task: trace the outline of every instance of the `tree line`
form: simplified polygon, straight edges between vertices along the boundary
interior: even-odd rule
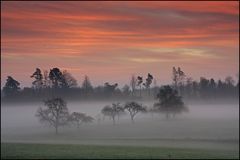
[[[53,68],[48,71],[46,70],[42,71],[38,68],[37,68],[30,77],[33,79],[32,86],[28,87],[20,88],[20,83],[15,79],[11,76],[7,76],[6,82],[2,90],[3,99],[6,100],[20,99],[23,100],[43,99],[54,95],[62,97],[80,99],[103,99],[116,98],[131,99],[152,98],[156,98],[160,86],[157,86],[157,82],[153,75],[149,73],[145,77],[132,75],[129,84],[124,85],[121,89],[117,83],[112,83],[107,82],[102,85],[97,86],[93,86],[88,76],[84,76],[82,84],[78,85],[76,78],[72,74],[65,70],[61,70],[58,68]],[[173,67],[172,72],[172,82],[170,86],[177,90],[180,95],[186,98],[193,99],[207,99],[230,98],[238,98],[239,90],[239,79],[236,83],[231,76],[226,77],[225,80],[217,80],[210,78],[200,77],[199,81],[194,80],[190,77],[188,77],[184,71],[179,67]]]

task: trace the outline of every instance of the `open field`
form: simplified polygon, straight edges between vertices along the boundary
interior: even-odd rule
[[[59,129],[59,135],[54,135],[54,129],[40,124],[34,115],[37,109],[41,104],[14,106],[2,106],[1,111],[1,128],[2,158],[14,158],[9,156],[15,156],[15,158],[29,158],[39,156],[39,158],[133,158],[168,158],[168,154],[171,154],[173,158],[239,158],[239,105],[201,105],[189,106],[190,112],[182,115],[178,115],[173,119],[166,120],[164,115],[138,114],[133,125],[128,114],[121,117],[114,127],[111,120],[107,117],[101,117],[101,121],[97,122],[96,116],[100,111],[102,107],[109,103],[98,103],[94,102],[84,103],[79,103],[69,102],[68,107],[71,112],[75,111],[87,113],[96,119],[92,124],[83,124],[80,128],[72,127],[63,127]]]
[[[52,159],[61,158],[67,159],[80,158],[89,158],[93,159],[102,158],[113,158],[118,159],[116,158],[127,159],[155,159],[159,158],[168,159],[183,158],[181,159],[204,158],[231,159],[235,159],[239,158],[239,152],[226,150],[226,151],[211,150],[197,149],[184,149],[174,148],[152,147],[147,147],[111,146],[86,145],[72,145],[60,144],[56,145],[52,144],[32,144],[10,143],[2,143],[1,150],[1,158],[26,159],[40,158],[41,159],[49,159],[54,158]]]

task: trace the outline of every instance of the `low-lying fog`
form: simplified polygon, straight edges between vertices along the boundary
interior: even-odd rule
[[[1,110],[1,136],[2,142],[15,142],[60,143],[98,144],[115,145],[130,145],[153,146],[189,147],[220,149],[231,149],[238,150],[239,146],[239,104],[224,105],[226,104],[218,105],[188,105],[189,111],[188,113],[179,114],[174,118],[167,120],[163,114],[154,114],[148,113],[136,115],[134,124],[132,124],[128,113],[120,117],[115,126],[111,124],[113,123],[109,117],[103,117],[100,113],[103,107],[112,102],[67,102],[70,113],[75,111],[85,113],[95,118],[94,123],[83,124],[78,128],[74,126],[70,127],[61,127],[59,130],[59,135],[56,136],[54,129],[40,123],[35,115],[38,107],[43,106],[43,103],[29,105],[16,106],[18,105],[10,106],[2,105]],[[153,106],[153,103],[145,102],[142,103],[149,106]]]

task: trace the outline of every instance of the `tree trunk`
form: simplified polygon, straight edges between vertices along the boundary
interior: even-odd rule
[[[134,118],[133,120],[134,116],[132,114],[131,117],[131,122],[134,123]]]
[[[113,125],[115,125],[115,117],[114,116],[112,117],[113,121]]]
[[[56,136],[58,134],[58,130],[59,120],[59,113],[57,111],[56,120],[55,126],[55,130]]]
[[[58,132],[58,125],[56,125],[55,128],[55,133],[57,136]]]

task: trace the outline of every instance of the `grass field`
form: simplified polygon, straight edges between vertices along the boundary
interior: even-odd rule
[[[1,159],[36,159],[34,158],[43,159],[52,159],[61,158],[65,159],[84,158],[92,159],[103,158],[126,159],[160,159],[158,158],[167,159],[174,159],[178,158],[187,159],[199,158],[206,159],[239,159],[239,151],[221,150],[222,151],[216,150],[192,149],[167,148],[161,147],[151,147],[117,146],[79,145],[63,144],[35,144],[13,143],[1,143]]]

